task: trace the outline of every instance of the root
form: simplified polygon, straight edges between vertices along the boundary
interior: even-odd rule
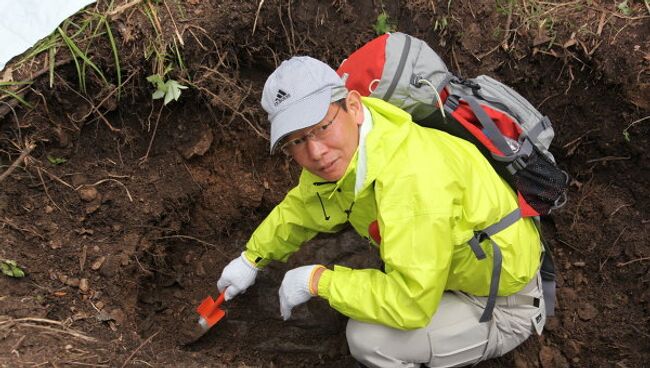
[[[151,240],[173,239],[184,239],[193,240],[201,244],[207,245],[213,248],[223,255],[224,257],[228,258],[219,248],[217,245],[207,242],[191,236],[185,235],[171,235],[167,236],[163,236],[154,238]]]
[[[124,362],[120,368],[124,368],[138,351],[140,350],[148,343],[157,335],[162,331],[160,330],[159,330],[144,341],[134,350]]]
[[[140,158],[138,164],[141,166],[147,161],[149,156],[150,150],[152,146],[157,130],[164,105],[165,104],[161,104],[161,105],[155,124],[151,139],[150,140],[147,150],[144,156]]]
[[[42,175],[40,168],[37,168],[37,172],[43,186],[45,193],[48,198],[53,204],[60,212],[64,212],[52,198],[49,193],[47,186],[44,181]]]

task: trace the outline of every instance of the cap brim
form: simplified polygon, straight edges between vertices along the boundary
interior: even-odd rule
[[[331,94],[331,88],[325,88],[294,103],[271,118],[270,152],[273,153],[277,147],[278,142],[287,135],[298,130],[314,125],[320,122],[326,115],[330,104]]]

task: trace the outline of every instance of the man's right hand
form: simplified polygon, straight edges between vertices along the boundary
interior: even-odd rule
[[[226,291],[224,296],[226,301],[241,293],[245,292],[248,287],[254,284],[258,270],[251,262],[247,260],[243,252],[239,257],[231,261],[224,269],[217,283],[217,286],[220,292]]]

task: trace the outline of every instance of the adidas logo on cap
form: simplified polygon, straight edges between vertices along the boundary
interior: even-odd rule
[[[278,91],[274,101],[274,106],[276,106],[278,105],[290,97],[292,96],[288,93],[280,89]]]

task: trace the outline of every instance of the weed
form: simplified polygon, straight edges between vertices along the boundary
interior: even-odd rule
[[[632,8],[629,6],[628,1],[629,0],[623,0],[623,1],[617,4],[617,8],[622,14],[626,16],[630,16],[633,12]]]
[[[433,26],[434,30],[438,32],[442,32],[447,29],[448,25],[448,19],[446,15],[444,15],[441,17],[436,19]]]
[[[378,15],[376,22],[373,26],[373,28],[378,35],[380,35],[395,31],[396,29],[395,25],[391,22],[388,14],[384,11]]]
[[[502,15],[508,15],[512,13],[514,5],[514,0],[496,0],[496,12]]]
[[[64,163],[68,161],[67,160],[63,158],[51,156],[52,155],[47,155],[47,158],[50,163],[54,165],[59,165]]]
[[[646,116],[646,117],[639,119],[633,122],[626,127],[622,132],[623,135],[625,140],[628,142],[630,142],[631,141],[629,131],[632,127],[642,122],[650,119],[650,116]]]
[[[154,74],[147,77],[147,81],[153,84],[156,88],[152,95],[153,100],[164,98],[163,102],[165,106],[166,105],[173,100],[177,101],[181,94],[181,90],[189,88],[179,83],[175,80],[170,78],[165,81],[164,79],[164,75]],[[169,71],[170,69],[165,70]]]
[[[17,278],[21,278],[25,276],[24,271],[17,265],[16,261],[12,260],[4,259],[0,259],[0,269],[3,274],[10,277]]]

